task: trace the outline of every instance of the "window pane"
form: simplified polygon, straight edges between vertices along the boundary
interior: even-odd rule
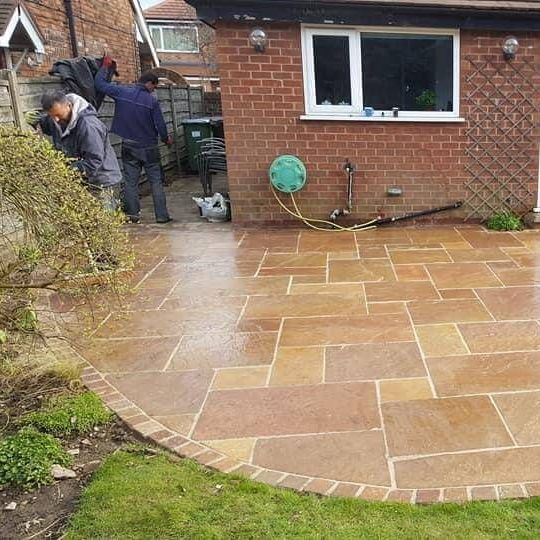
[[[313,36],[314,65],[315,73],[316,105],[351,105],[350,61],[349,56],[349,38],[345,36]]]
[[[362,70],[364,106],[372,107],[379,110],[390,110],[395,107],[405,111],[453,111],[453,36],[440,36],[401,34],[363,33],[361,37],[362,57]]]
[[[194,28],[187,28],[184,27],[180,28],[163,28],[163,48],[166,50],[177,51],[196,52],[198,49],[196,29]]]
[[[153,41],[156,47],[159,49],[163,48],[163,45],[161,41],[161,35],[160,28],[158,27],[150,27],[151,35]]]

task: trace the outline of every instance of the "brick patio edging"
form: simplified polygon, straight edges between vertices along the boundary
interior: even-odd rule
[[[205,466],[220,472],[236,474],[252,480],[283,488],[320,495],[352,497],[370,501],[382,501],[418,504],[428,504],[440,502],[461,503],[472,501],[490,501],[508,499],[521,499],[540,495],[540,482],[497,485],[446,487],[426,489],[395,489],[388,487],[360,484],[293,474],[264,468],[241,461],[216,451],[200,443],[173,431],[151,418],[141,409],[103,378],[101,373],[84,359],[81,380],[88,389],[100,396],[104,404],[132,429],[148,440],[182,457],[192,459]]]

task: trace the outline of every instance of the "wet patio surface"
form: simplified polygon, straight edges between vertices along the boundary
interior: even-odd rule
[[[418,502],[511,498],[540,495],[540,233],[493,233],[476,226],[457,228],[390,228],[354,233],[299,231],[236,231],[229,225],[178,224],[172,227],[131,227],[140,258],[135,291],[120,310],[105,315],[82,354],[89,363],[83,380],[137,430],[171,449],[223,471],[233,471],[264,482],[321,493],[363,497],[367,499]]]

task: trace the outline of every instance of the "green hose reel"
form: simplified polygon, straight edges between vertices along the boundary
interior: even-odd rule
[[[306,185],[307,175],[306,167],[300,159],[292,155],[281,155],[274,160],[270,166],[269,171],[269,176],[271,183],[275,189],[285,193],[293,193],[299,191]]]

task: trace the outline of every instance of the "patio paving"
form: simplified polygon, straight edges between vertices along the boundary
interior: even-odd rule
[[[136,287],[122,308],[103,316],[92,340],[80,351],[88,363],[83,380],[134,428],[172,450],[218,469],[242,474],[268,483],[325,494],[340,494],[376,500],[424,502],[521,497],[540,493],[540,233],[492,233],[478,227],[391,228],[353,233],[316,232],[305,230],[238,231],[229,225],[186,224],[171,227],[147,226],[131,228],[140,259]]]

